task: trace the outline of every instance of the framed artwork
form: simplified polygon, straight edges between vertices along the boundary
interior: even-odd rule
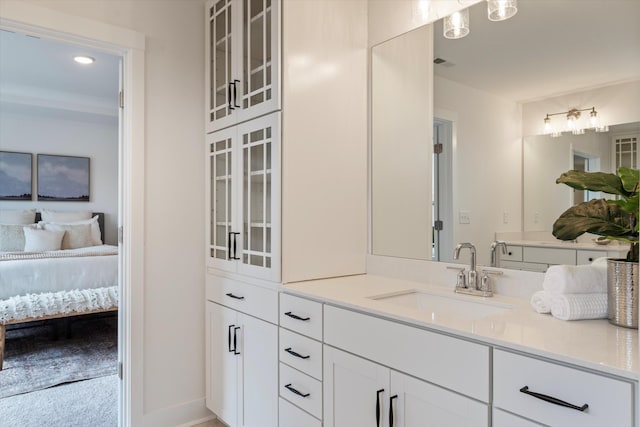
[[[28,153],[0,151],[0,200],[32,200],[32,154]]]
[[[85,157],[37,154],[37,192],[39,201],[90,201],[90,159]]]

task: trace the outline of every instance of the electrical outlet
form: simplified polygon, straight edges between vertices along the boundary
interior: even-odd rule
[[[534,212],[534,215],[533,222],[536,224],[540,223],[540,213],[538,212]]]
[[[510,220],[510,213],[508,211],[504,211],[503,214],[503,224],[509,224]]]
[[[468,211],[459,211],[459,224],[470,224],[470,212]]]

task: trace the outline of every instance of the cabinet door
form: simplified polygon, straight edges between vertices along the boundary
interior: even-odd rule
[[[210,0],[206,2],[205,29],[205,61],[206,113],[207,133],[233,124],[237,120],[234,102],[234,84],[237,77],[234,64],[239,56],[237,52],[241,44],[239,40],[240,31],[238,27],[239,13],[238,9],[240,5],[238,0]]]
[[[233,338],[237,326],[237,313],[233,310],[224,307],[215,303],[207,302],[206,307],[207,318],[206,323],[206,375],[207,381],[206,406],[223,421],[230,426],[236,426],[238,386],[238,365],[239,355],[235,354]]]
[[[208,215],[207,228],[208,242],[207,265],[225,271],[236,271],[238,265],[233,258],[234,254],[233,247],[239,243],[238,239],[239,227],[236,222],[238,182],[236,169],[237,157],[237,133],[235,128],[228,128],[223,130],[207,135],[207,161],[206,204],[208,208],[207,217]]]
[[[239,379],[241,386],[239,390],[238,426],[247,427],[277,427],[278,423],[278,330],[277,326],[244,314],[238,313],[238,319],[242,329],[238,349],[242,359],[239,369]]]
[[[279,142],[280,138],[279,113],[269,115],[238,125],[238,147],[241,151],[240,157],[240,205],[237,222],[242,224],[239,244],[243,250],[238,251],[239,263],[238,273],[273,281],[280,281],[280,173],[280,155]]]
[[[420,427],[424,426],[443,427],[487,427],[489,423],[489,409],[487,405],[434,385],[395,371],[391,371],[390,394],[394,398],[392,403],[393,415],[393,427]]]
[[[242,38],[242,47],[239,52],[241,56],[240,64],[242,68],[236,84],[239,122],[260,116],[279,109],[279,91],[280,71],[279,67],[280,59],[279,47],[280,21],[280,0],[241,0],[242,6]]]
[[[325,345],[324,350],[324,374],[323,379],[324,393],[324,427],[350,427],[359,426],[388,427],[389,387],[389,369],[382,366]]]

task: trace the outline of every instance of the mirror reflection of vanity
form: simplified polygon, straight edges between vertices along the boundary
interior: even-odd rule
[[[605,247],[596,245],[588,235],[576,242],[558,242],[551,234],[552,222],[575,201],[600,195],[577,194],[554,181],[561,173],[574,167],[608,172],[616,168],[616,138],[636,137],[636,152],[628,155],[637,162],[637,138],[640,133],[640,32],[634,20],[640,13],[638,2],[600,0],[579,2],[520,0],[518,14],[505,22],[489,22],[486,16],[486,1],[470,6],[470,35],[458,40],[443,39],[441,21],[419,28],[374,46],[371,53],[372,96],[371,121],[372,255],[467,263],[469,259],[452,260],[453,245],[460,242],[473,242],[477,249],[478,264],[489,265],[489,245],[497,238],[511,242],[511,255],[503,256],[501,267],[543,271],[550,263],[571,263],[550,249],[572,250],[575,263],[583,263],[602,254],[609,256],[627,249],[614,243]],[[608,132],[585,131],[581,136],[565,132],[557,139],[543,133],[545,114],[595,107],[601,124],[609,125]],[[521,252],[551,254],[550,262],[539,262],[528,265]],[[554,118],[557,131],[564,125],[562,115]],[[433,230],[434,219],[441,220],[442,230]],[[443,144],[439,154],[434,154],[433,143]],[[428,102],[432,88],[433,105]],[[436,203],[431,196],[440,193]]]

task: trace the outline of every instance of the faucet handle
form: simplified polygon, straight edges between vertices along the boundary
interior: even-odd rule
[[[482,270],[481,281],[479,290],[487,294],[486,296],[491,296],[493,293],[492,279],[491,276],[494,275],[503,275],[503,271],[490,270]]]
[[[464,267],[460,267],[448,266],[445,268],[455,270],[459,271],[458,272],[456,278],[456,289],[463,289],[467,288],[465,269]]]

